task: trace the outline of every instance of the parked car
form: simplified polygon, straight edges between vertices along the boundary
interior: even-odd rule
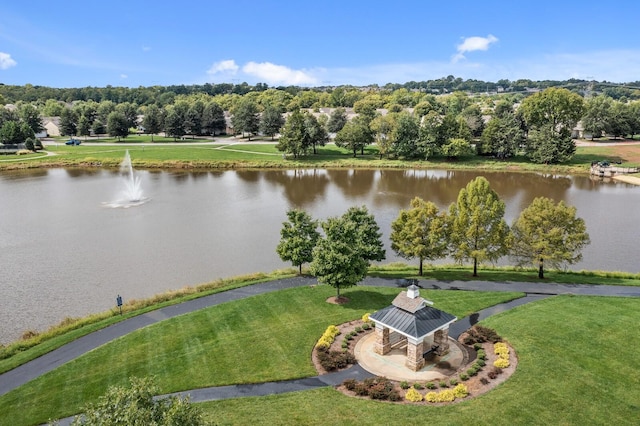
[[[76,146],[81,144],[81,141],[77,139],[71,138],[64,143],[67,145],[74,145]]]

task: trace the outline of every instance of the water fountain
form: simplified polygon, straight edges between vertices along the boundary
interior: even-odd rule
[[[146,203],[149,199],[145,197],[142,190],[140,177],[136,175],[132,165],[131,158],[128,150],[127,150],[124,158],[120,165],[120,172],[124,179],[124,187],[120,193],[122,198],[108,203],[104,203],[106,206],[116,208],[126,208],[140,205]]]

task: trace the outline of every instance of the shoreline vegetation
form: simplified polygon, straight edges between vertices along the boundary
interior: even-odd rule
[[[454,161],[441,156],[427,160],[382,159],[375,144],[368,146],[354,158],[352,151],[330,144],[317,148],[317,153],[295,158],[283,155],[270,140],[255,139],[251,141],[235,137],[208,139],[189,139],[174,144],[172,138],[151,143],[151,136],[132,136],[118,143],[115,138],[89,139],[84,146],[65,146],[62,139],[47,143],[44,152],[22,155],[17,158],[0,158],[0,171],[59,167],[118,168],[127,149],[131,152],[133,166],[139,169],[178,169],[198,171],[246,169],[337,168],[416,169],[449,169],[491,171],[530,172],[576,174],[588,174],[592,161],[608,161],[612,163],[620,163],[625,167],[640,166],[640,146],[601,142],[596,146],[578,146],[576,153],[570,161],[562,164],[538,164],[530,162],[522,155],[503,160],[475,155],[462,157]]]
[[[180,289],[157,294],[149,298],[127,300],[122,307],[122,316],[116,306],[107,311],[96,313],[80,318],[65,318],[59,323],[42,332],[31,330],[25,331],[19,340],[0,346],[0,373],[6,372],[83,336],[129,318],[161,308],[212,294],[263,282],[292,277],[298,273],[296,267],[265,273],[260,273],[217,280],[195,286],[186,286]],[[486,281],[515,282],[541,282],[569,284],[640,286],[640,274],[609,271],[565,271],[551,270],[546,272],[545,280],[538,280],[536,268],[498,267],[485,266],[479,270],[479,277],[472,277],[470,267],[449,265],[425,267],[423,276],[418,276],[418,267],[401,263],[392,263],[383,265],[374,265],[369,268],[369,276],[385,278],[430,280],[443,281],[470,281],[480,279]],[[303,269],[303,273],[309,272]]]

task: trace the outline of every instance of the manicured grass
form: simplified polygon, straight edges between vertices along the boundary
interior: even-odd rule
[[[496,267],[484,266],[478,269],[478,277],[473,277],[470,268],[462,266],[436,266],[424,268],[422,277],[418,276],[418,267],[399,263],[379,266],[370,266],[368,275],[389,278],[416,278],[429,280],[450,281],[470,281],[475,280],[505,282],[522,282],[576,284],[607,285],[640,286],[640,274],[634,273],[607,271],[569,271],[565,272],[556,270],[545,271],[545,276],[543,280],[538,279],[538,269],[527,269],[512,267]]]
[[[164,292],[147,299],[127,301],[124,305],[122,315],[115,309],[91,315],[87,317],[67,320],[45,332],[26,340],[21,340],[0,348],[0,373],[3,373],[85,335],[126,319],[157,309],[207,295],[275,279],[286,278],[293,276],[287,269],[266,274],[261,273],[210,282],[194,287],[187,287],[177,290]]]
[[[558,296],[511,310],[487,319],[483,324],[494,328],[515,347],[519,360],[517,370],[509,380],[483,396],[461,403],[442,407],[399,405],[347,397],[330,388],[257,398],[244,398],[200,404],[208,418],[220,425],[261,425],[284,424],[324,425],[401,425],[422,421],[432,424],[533,425],[636,425],[640,416],[640,377],[637,371],[640,360],[635,342],[640,338],[640,299]]]
[[[126,384],[129,376],[156,376],[156,381],[163,393],[209,386],[270,381],[312,376],[316,374],[311,361],[311,352],[315,343],[327,326],[359,318],[365,313],[374,311],[388,305],[399,292],[398,288],[356,287],[342,293],[352,301],[345,305],[330,304],[325,300],[336,292],[329,286],[313,286],[279,291],[217,306],[165,321],[137,331],[93,351],[7,394],[0,398],[0,424],[29,424],[46,421],[49,417],[59,417],[78,413],[84,402],[94,400],[111,385]],[[482,293],[431,290],[423,292],[425,297],[435,302],[435,306],[458,316],[464,316],[485,307],[521,296],[521,293]]]
[[[402,168],[461,169],[529,171],[552,173],[588,173],[590,162],[596,160],[622,161],[625,166],[640,165],[640,146],[612,146],[578,147],[574,158],[566,164],[556,165],[533,164],[521,155],[507,160],[498,160],[486,157],[470,156],[451,161],[443,157],[432,158],[428,161],[380,159],[376,145],[366,147],[363,155],[359,152],[355,158],[350,150],[337,147],[333,144],[317,148],[318,153],[295,159],[288,155],[285,160],[268,139],[253,143],[231,138],[216,138],[216,144],[200,145],[191,145],[187,143],[203,141],[188,139],[177,145],[166,145],[162,142],[173,142],[172,138],[154,137],[154,146],[136,146],[138,142],[150,142],[150,137],[143,135],[130,137],[120,142],[122,146],[83,145],[79,146],[48,146],[48,150],[60,155],[29,159],[25,156],[24,161],[10,162],[0,162],[0,169],[9,169],[33,167],[62,167],[76,165],[100,165],[104,167],[114,167],[119,164],[126,149],[131,150],[135,167],[162,168],[265,168],[328,167]],[[99,140],[105,142],[117,142],[112,138]]]

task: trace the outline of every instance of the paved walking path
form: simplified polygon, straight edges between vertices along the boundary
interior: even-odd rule
[[[102,345],[136,330],[166,319],[223,303],[279,290],[317,284],[316,278],[310,277],[295,277],[287,279],[277,280],[218,293],[160,309],[131,318],[80,338],[38,358],[0,375],[0,396]],[[628,297],[640,297],[640,287],[569,284],[471,281],[449,281],[390,279],[367,277],[360,285],[368,286],[405,287],[415,281],[421,288],[475,291],[513,291],[526,293],[526,297],[491,307],[457,321],[450,329],[450,334],[454,339],[474,324],[487,317],[548,296],[564,294]],[[307,378],[256,384],[214,387],[184,391],[173,395],[189,396],[193,402],[199,402],[246,396],[257,396],[296,391],[340,384],[347,378],[363,379],[372,375],[357,365],[349,369],[335,373]],[[66,419],[61,425],[68,424],[70,420]]]

